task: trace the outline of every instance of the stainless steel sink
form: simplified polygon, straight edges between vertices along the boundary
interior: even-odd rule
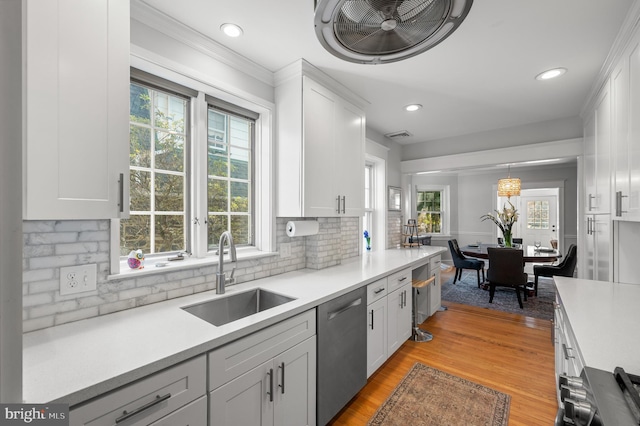
[[[214,325],[219,326],[232,322],[283,304],[295,300],[294,298],[278,294],[259,288],[245,292],[236,294],[181,308],[184,310]]]

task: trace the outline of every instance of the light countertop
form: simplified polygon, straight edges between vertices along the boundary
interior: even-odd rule
[[[225,295],[216,295],[214,290],[32,332],[25,334],[23,344],[23,400],[29,403],[61,402],[74,405],[208,351],[309,309],[338,296],[408,267],[414,268],[427,263],[430,257],[446,251],[445,247],[421,246],[420,248],[374,251],[346,261],[341,265],[321,270],[306,269],[227,287]],[[220,327],[216,327],[179,308],[258,287],[292,297],[296,300]]]
[[[580,354],[586,366],[612,372],[618,365],[633,374],[640,374],[640,285],[587,280],[561,277],[554,277],[558,295],[567,315],[567,319],[578,343]]]

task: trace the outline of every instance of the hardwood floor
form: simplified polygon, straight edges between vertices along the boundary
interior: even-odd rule
[[[557,409],[554,370],[554,352],[551,340],[551,322],[533,318],[459,304],[447,303],[448,311],[439,311],[420,326],[435,335],[431,342],[419,343],[409,340],[375,373],[370,377],[366,386],[358,394],[332,421],[331,425],[365,425],[378,408],[388,397],[416,361],[511,395],[509,426],[553,425]]]

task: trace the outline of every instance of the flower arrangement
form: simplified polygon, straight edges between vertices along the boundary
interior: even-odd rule
[[[505,204],[501,212],[495,209],[496,216],[490,213],[481,216],[482,221],[489,220],[493,221],[499,228],[502,231],[504,239],[504,244],[507,248],[512,246],[512,229],[513,225],[518,219],[519,215],[514,205],[509,201],[507,201],[510,207]]]
[[[366,250],[371,250],[370,239],[371,241],[371,239],[367,230],[364,231],[364,236],[366,243]]]

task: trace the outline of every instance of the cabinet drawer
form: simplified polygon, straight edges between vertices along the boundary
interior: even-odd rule
[[[293,346],[316,334],[316,310],[313,309],[299,315],[281,322],[233,342],[213,351],[208,354],[209,378],[209,390],[214,390],[228,381],[245,373],[283,352]]]
[[[386,277],[376,281],[372,283],[367,286],[367,304],[370,304],[381,298],[386,296],[388,292],[388,282]]]
[[[440,270],[441,259],[441,255],[437,255],[430,258],[430,269],[431,275],[435,274],[436,272]]]
[[[111,426],[117,422],[127,426],[138,426],[147,425],[169,414],[201,396],[206,395],[206,359],[203,355],[142,379],[132,384],[127,385],[99,398],[80,406],[73,407],[70,412],[70,425]],[[129,420],[123,420],[129,413]]]
[[[150,426],[207,426],[207,396],[203,396],[198,399],[181,408],[161,419],[151,424]]]
[[[388,276],[388,292],[391,292],[399,288],[403,285],[411,282],[412,274],[412,269],[406,269],[401,271],[400,271]]]

